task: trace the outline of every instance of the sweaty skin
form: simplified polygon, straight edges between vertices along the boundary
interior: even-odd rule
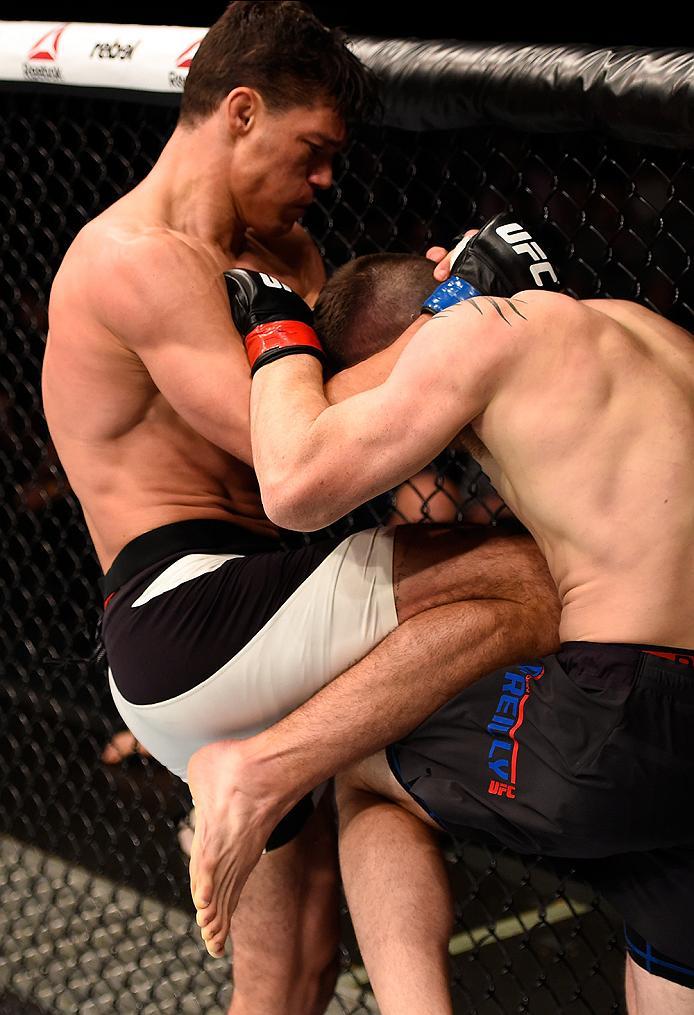
[[[82,229],[67,252],[52,286],[49,314],[50,326],[42,373],[44,410],[55,447],[81,506],[102,569],[106,572],[121,549],[132,539],[158,526],[193,518],[225,519],[251,531],[273,536],[278,531],[264,513],[251,463],[249,402],[250,372],[241,341],[233,326],[222,271],[235,266],[273,273],[312,304],[326,278],[317,249],[297,221],[318,190],[332,183],[332,158],[345,139],[345,126],[330,104],[301,107],[273,115],[253,89],[237,88],[209,118],[192,129],[178,127],[146,179]],[[332,398],[344,397],[384,380],[403,346],[401,341],[368,361],[336,376],[329,385]],[[196,841],[215,825],[203,806],[197,813]],[[242,925],[247,958],[253,950],[253,928],[247,912]],[[194,882],[197,859],[194,851],[190,876]],[[219,768],[205,784],[213,789]],[[196,804],[205,794],[194,789]]]
[[[457,437],[475,454],[503,498],[530,529],[546,557],[562,601],[560,639],[661,644],[689,648],[694,642],[690,604],[694,586],[694,481],[690,464],[694,447],[694,343],[688,333],[635,304],[618,301],[579,302],[565,296],[532,291],[504,300],[479,297],[432,318],[421,318],[396,341],[403,353],[382,384],[335,404],[334,392],[323,390],[321,369],[314,357],[293,355],[262,367],[254,377],[251,404],[253,456],[268,516],[281,524],[306,531],[322,527],[372,497],[416,474]],[[208,951],[220,947],[246,876],[259,857],[265,834],[300,795],[367,753],[357,745],[362,723],[352,714],[353,687],[343,674],[279,724],[246,742],[226,741],[203,747],[190,762],[191,781],[211,832],[193,842],[191,886]],[[372,690],[380,678],[378,667],[370,677]],[[384,668],[376,650],[368,659]],[[339,397],[353,393],[346,384]]]
[[[694,645],[694,469],[694,341],[689,333],[633,302],[610,300],[576,301],[567,296],[531,291],[503,301],[480,296],[427,320],[421,319],[409,330],[416,333],[384,384],[331,407],[323,392],[319,367],[307,357],[287,357],[259,370],[253,383],[252,436],[255,463],[268,515],[279,523],[309,530],[326,524],[362,502],[412,476],[461,433],[503,499],[531,531],[546,558],[562,602],[561,639],[659,644],[688,648]]]
[[[244,183],[263,205],[260,211],[229,193],[234,166],[224,131],[232,119],[236,92],[261,106],[255,115],[271,119],[254,92],[238,88],[224,107],[191,133],[177,128],[152,171],[137,187],[84,227],[70,246],[53,283],[49,311],[49,331],[42,376],[44,410],[56,449],[80,504],[104,572],[125,544],[140,534],[161,525],[191,518],[220,518],[265,535],[277,532],[265,516],[250,463],[249,414],[250,377],[246,356],[231,319],[221,272],[233,266],[273,272],[313,304],[326,275],[316,246],[296,221],[318,189],[331,185],[331,158],[344,137],[344,126],[329,105],[290,110],[270,133],[274,147],[267,152],[259,141],[246,154],[244,166],[257,164],[267,173]],[[264,215],[268,220],[262,238],[245,224]],[[321,137],[331,138],[316,155],[315,145]],[[277,158],[285,171],[278,181]]]

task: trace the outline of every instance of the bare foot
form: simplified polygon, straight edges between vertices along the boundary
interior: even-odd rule
[[[129,730],[125,730],[115,734],[102,752],[100,760],[107,764],[116,764],[122,761],[125,757],[135,753],[148,757],[151,756],[147,749],[139,742]]]
[[[228,740],[209,744],[195,752],[188,765],[188,781],[195,808],[195,827],[190,860],[191,895],[197,910],[197,923],[209,954],[214,957],[222,957],[229,932],[231,919],[248,876],[259,860],[268,838],[285,811],[274,795],[263,786],[245,756],[243,741]]]
[[[191,808],[187,816],[180,821],[177,828],[177,836],[180,848],[185,855],[190,858],[195,827],[195,808]]]

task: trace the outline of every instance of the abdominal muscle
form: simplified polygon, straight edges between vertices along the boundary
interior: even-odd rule
[[[106,571],[119,551],[136,536],[165,524],[190,519],[217,519],[231,522],[257,534],[271,536],[277,531],[264,514],[255,476],[251,469],[191,431],[178,417],[169,426],[143,427],[99,448],[64,445],[59,453],[84,512],[86,522],[102,568]]]

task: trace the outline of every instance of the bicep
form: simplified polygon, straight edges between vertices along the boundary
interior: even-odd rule
[[[157,388],[179,416],[195,431],[212,443],[247,463],[252,465],[249,418],[250,376],[246,356],[233,333],[213,336],[210,330],[202,327],[198,329],[199,341],[195,346],[172,337],[151,346],[142,345],[136,350]]]
[[[159,244],[146,259],[142,250],[137,260],[125,263],[110,283],[105,312],[110,314],[109,326],[142,361],[157,388],[180,417],[200,435],[229,453],[251,463],[249,420],[250,378],[247,360],[240,338],[233,325],[226,292],[221,273],[197,255]]]

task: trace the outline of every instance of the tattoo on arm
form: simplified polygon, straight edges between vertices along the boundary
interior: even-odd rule
[[[479,304],[480,300],[485,300],[487,304],[491,305],[499,315],[510,327],[512,320],[508,318],[504,312],[505,308],[508,313],[508,308],[521,318],[527,320],[524,314],[518,308],[518,304],[523,304],[527,301],[519,300],[512,300],[508,298],[503,298],[499,303],[495,298],[484,296],[486,297],[474,298],[468,301],[484,317],[484,310]],[[500,307],[500,302],[504,305]]]
[[[508,309],[524,320],[528,318],[518,309],[519,305],[526,305],[527,301],[519,299],[501,298],[495,298],[487,296],[481,296],[464,301],[466,305],[474,307],[481,316],[485,316],[484,306],[490,305],[503,320],[511,327],[512,322],[512,318],[506,316],[504,308],[508,314]],[[431,321],[443,320],[450,315],[451,306],[433,316]],[[486,301],[483,305],[482,300]]]

